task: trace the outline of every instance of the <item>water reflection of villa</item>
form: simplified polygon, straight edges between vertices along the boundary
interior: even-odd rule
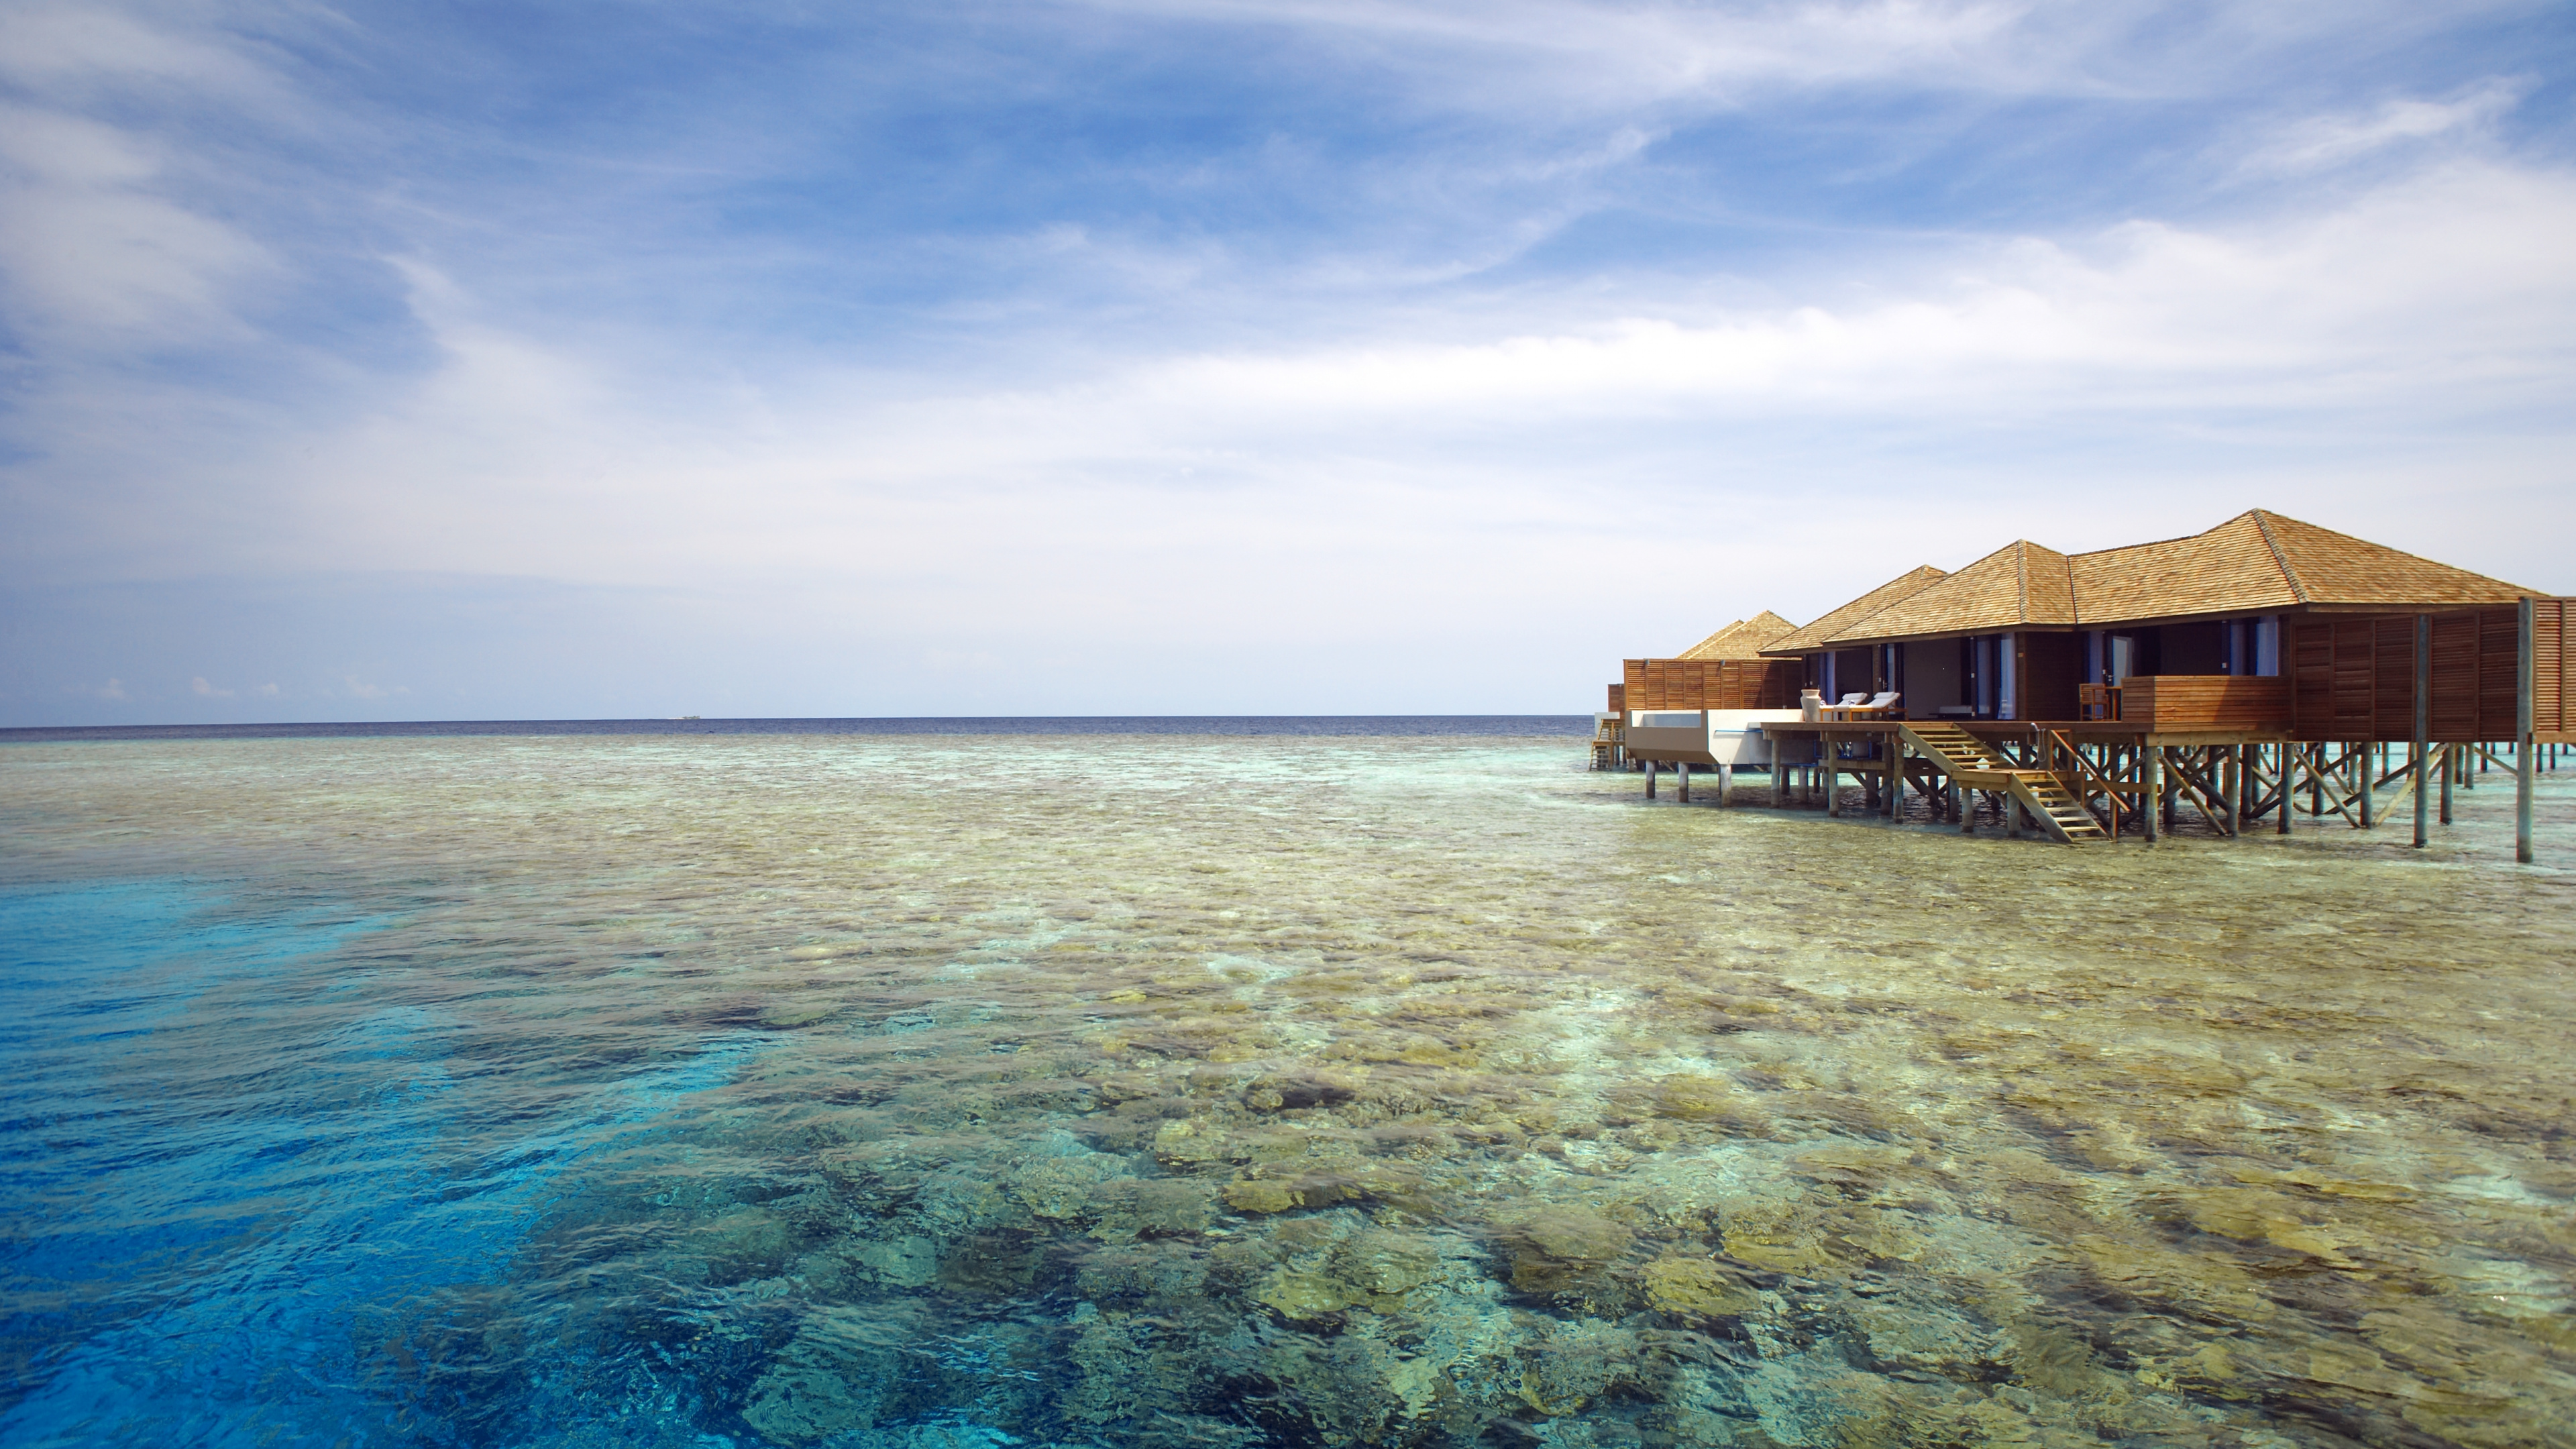
[[[2071,555],[2019,540],[1955,572],[1919,566],[1798,629],[1769,614],[1728,627],[1678,657],[1628,660],[1602,719],[1601,761],[1646,769],[1650,796],[1660,766],[1695,767],[1720,770],[1720,803],[1734,767],[1769,767],[1774,804],[1788,805],[1793,788],[1837,816],[1857,810],[1898,820],[1909,809],[1971,829],[1982,812],[2015,833],[2033,827],[2062,840],[2106,839],[2130,830],[2152,841],[2186,812],[2227,837],[2262,823],[2288,834],[2296,807],[2370,828],[2411,793],[2421,839],[2435,793],[2448,824],[2452,789],[2509,760],[2521,783],[2520,854],[2529,859],[2529,771],[2575,737],[2565,695],[2567,601],[2258,509],[2190,537]]]

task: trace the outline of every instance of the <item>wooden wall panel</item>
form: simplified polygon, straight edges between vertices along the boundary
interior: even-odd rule
[[[2329,739],[2334,705],[2334,634],[2331,622],[2300,622],[2285,624],[2284,654],[2287,661],[2286,671],[2294,680],[2294,718],[2300,739]]]
[[[2083,680],[2082,639],[2073,633],[2017,632],[2015,636],[2016,719],[2043,721],[2073,720],[2079,717],[2077,687]]]
[[[2332,703],[2325,724],[2331,738],[2368,738],[2375,691],[2374,628],[2368,619],[2334,621],[2330,626],[2332,633]]]
[[[1615,715],[1624,715],[1626,690],[1624,684],[1612,684],[1607,687],[1607,706],[1605,712]]]
[[[1623,661],[1623,686],[1614,710],[1796,709],[1804,672],[1801,660],[1712,660],[1646,659]]]
[[[2534,600],[2534,730],[2549,733],[2565,733],[2576,728],[2576,711],[2567,699],[2569,678],[2576,673],[2576,640],[2567,628],[2570,606],[2576,600],[2556,598]]]
[[[2482,619],[2476,615],[2451,615],[2433,619],[2433,685],[2430,723],[2436,740],[2465,740],[2479,738],[2482,704],[2480,686],[2482,664],[2481,633]]]
[[[2480,626],[2479,731],[2476,738],[2484,740],[2512,740],[2518,731],[2520,672],[2520,624],[2518,608],[2482,610],[2477,616]]]
[[[2305,740],[2409,740],[2414,734],[2414,615],[2291,621],[2287,626],[2293,682],[2294,734]],[[2436,742],[2500,741],[2514,737],[2517,707],[2519,628],[2517,609],[2505,607],[2434,616],[2430,729]]]
[[[2292,723],[2294,682],[2280,677],[2211,675],[2145,675],[2128,678],[2121,693],[2121,721],[2157,729],[2192,728],[2231,729],[2282,728]]]
[[[2412,615],[2372,619],[2374,661],[2371,728],[2377,739],[2412,739],[2414,730],[2415,660],[2415,619]]]

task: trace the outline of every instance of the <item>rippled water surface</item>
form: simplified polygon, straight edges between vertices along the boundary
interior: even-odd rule
[[[2510,783],[2491,775],[2429,853],[2387,830],[2073,848],[1641,798],[1637,776],[1586,774],[1580,738],[1075,736],[601,736],[22,743],[0,751],[0,1442],[210,1445],[1579,1445],[2576,1443],[2575,878],[2576,776],[2544,777],[2540,869],[2510,865]]]

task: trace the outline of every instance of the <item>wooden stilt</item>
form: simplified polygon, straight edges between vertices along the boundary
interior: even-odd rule
[[[2370,744],[2364,744],[2358,753],[2359,827],[2366,830],[2375,828],[2377,823],[2375,816],[2377,765],[2374,756],[2378,753]]]
[[[1650,800],[1657,798],[1658,761],[1648,760],[1644,764],[1646,779],[1645,797]]]
[[[1902,820],[1902,797],[1904,789],[1905,757],[1902,735],[1892,730],[1887,737],[1887,760],[1889,771],[1884,801],[1885,812],[1891,824]]]
[[[2225,772],[2226,808],[2229,820],[2230,837],[2240,836],[2247,817],[2247,788],[2249,771],[2245,745],[2241,744],[2228,746]]]
[[[1677,765],[1677,803],[1687,805],[1690,801],[1691,766],[1688,761],[1679,761]]]
[[[1820,747],[1820,765],[1822,772],[1828,817],[1839,817],[1841,813],[1839,802],[1839,775],[1838,764],[1831,741],[1824,741]]]
[[[2429,843],[2430,781],[2427,772],[2430,765],[2431,641],[2431,619],[2429,614],[2417,614],[2415,627],[2414,723],[2410,763],[2414,787],[2413,812],[2413,847],[2421,849]]]
[[[2453,784],[2458,771],[2458,755],[2456,746],[2445,744],[2439,751],[2441,780],[2439,810],[2439,823],[2447,827],[2453,823]]]
[[[2516,857],[2518,864],[2533,864],[2533,784],[2532,759],[2536,742],[2535,675],[2535,602],[2527,597],[2519,602],[2519,621],[2516,740]]]
[[[2279,747],[2280,773],[2278,779],[2279,794],[2276,827],[2277,835],[2286,836],[2293,834],[2294,796],[2297,763],[2303,757],[2303,747],[2284,740]]]
[[[1717,766],[1718,776],[1718,789],[1717,806],[1722,809],[1727,805],[1733,770],[1730,764],[1721,763]]]
[[[2140,815],[2143,824],[2145,840],[2151,844],[2158,840],[2164,812],[2158,807],[2164,791],[2159,768],[2159,750],[2153,747],[2142,747],[2139,752],[2138,779],[2143,788]]]

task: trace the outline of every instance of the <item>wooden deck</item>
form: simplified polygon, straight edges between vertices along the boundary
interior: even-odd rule
[[[2375,828],[2411,797],[2440,795],[2440,822],[2451,823],[2451,791],[2477,764],[2497,764],[2498,753],[2487,744],[2428,744],[2419,769],[2412,756],[2396,762],[2386,741],[2298,741],[2286,723],[2156,728],[2134,721],[1978,721],[1869,719],[1763,722],[1762,731],[1771,744],[1771,804],[1780,809],[1802,803],[1835,816],[1902,818],[1909,793],[1928,816],[1972,834],[1982,817],[2015,836],[2031,830],[2068,844],[2112,841],[2127,835],[2154,842],[2191,815],[2223,839],[2264,828],[2288,836],[2303,805],[2313,827],[2335,816],[2356,828]],[[1679,764],[1680,799],[1690,800],[1690,762],[1652,759],[1640,751],[1651,799],[1662,767]],[[1847,802],[1846,777],[1860,785],[1860,801]],[[1724,771],[1717,804],[1726,805]]]

